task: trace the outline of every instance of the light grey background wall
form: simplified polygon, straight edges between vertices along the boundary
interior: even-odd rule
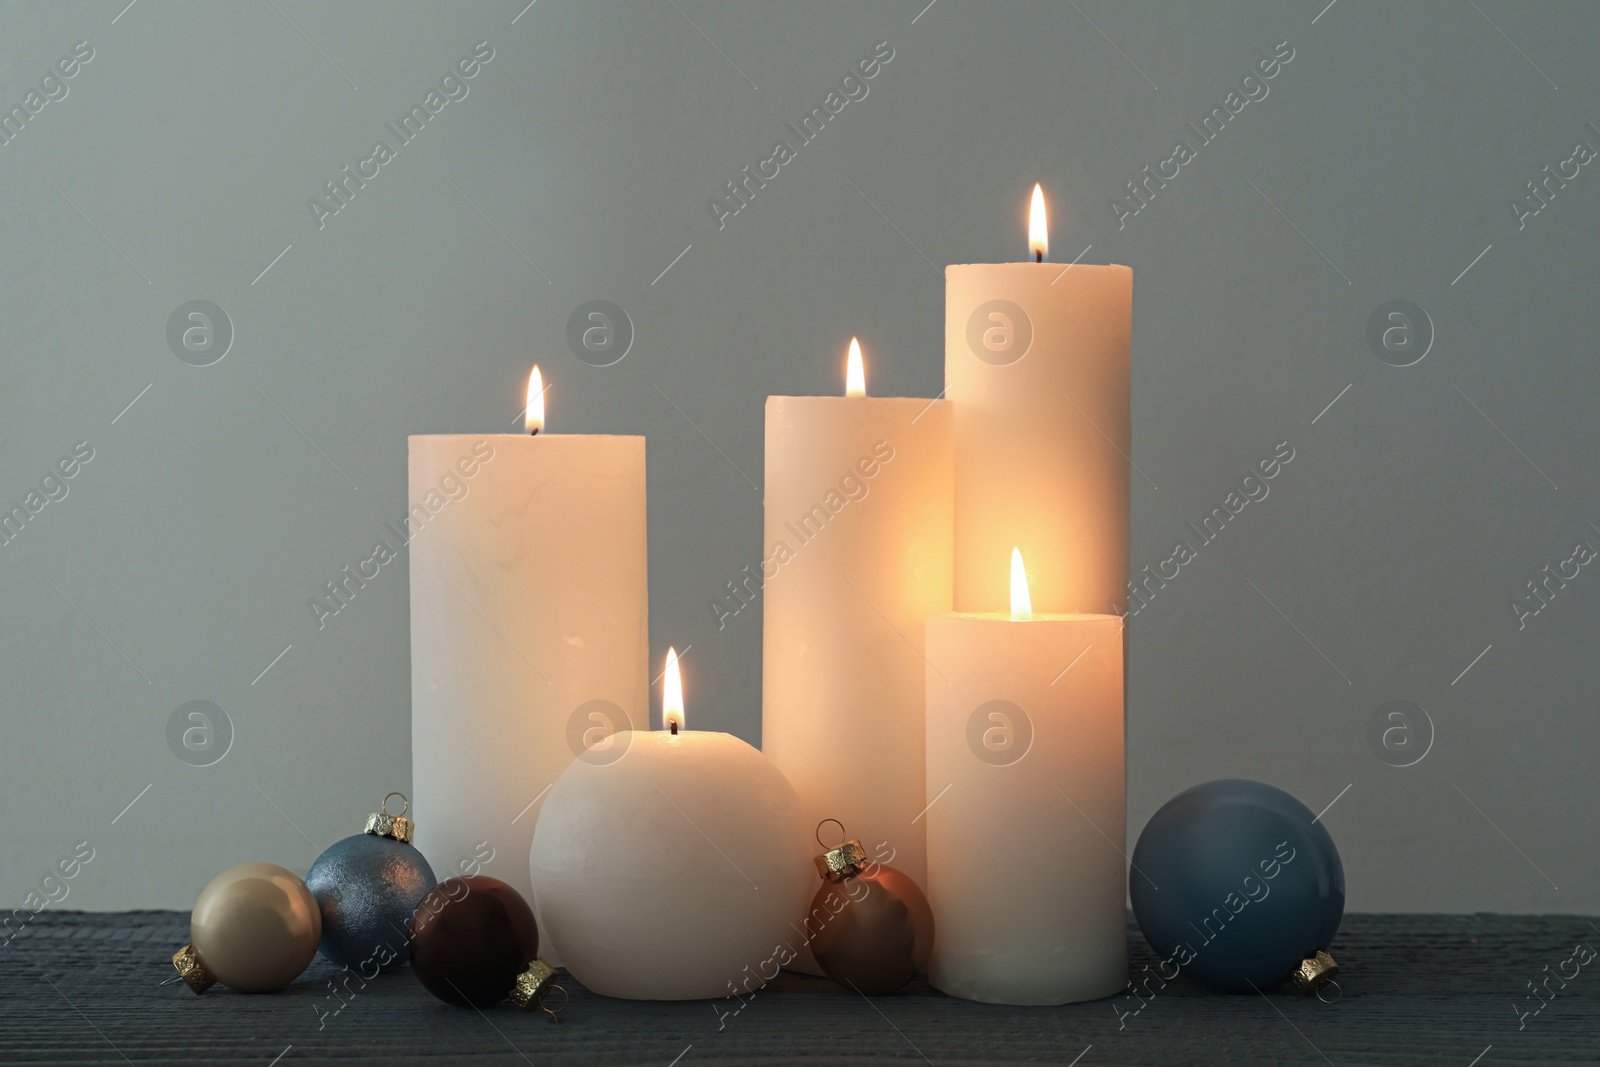
[[[1135,267],[1133,561],[1156,568],[1258,460],[1289,441],[1293,462],[1131,621],[1130,840],[1167,796],[1212,776],[1259,776],[1321,808],[1343,853],[1353,909],[1579,911],[1600,909],[1595,821],[1600,573],[1569,560],[1580,541],[1599,547],[1594,280],[1600,171],[1570,160],[1579,141],[1600,147],[1599,13],[1589,4],[1298,2],[1131,8],[1113,3],[593,3],[553,0],[437,4],[100,0],[0,8],[0,105],[11,109],[82,40],[94,54],[0,149],[1,504],[15,507],[81,441],[94,453],[0,552],[0,901],[17,904],[79,840],[95,850],[59,907],[186,907],[212,873],[249,858],[303,868],[409,776],[407,574],[393,564],[320,629],[306,603],[403,513],[406,433],[511,429],[530,360],[548,369],[553,428],[649,435],[652,645],[686,647],[695,725],[759,737],[759,611],[717,627],[710,602],[759,550],[763,397],[838,390],[839,354],[852,332],[868,347],[874,393],[933,396],[942,388],[942,264],[1021,258],[1023,198],[1037,179],[1053,202],[1055,255]],[[895,57],[781,175],[721,227],[707,204],[883,40]],[[343,209],[318,223],[307,201],[359,159],[479,41],[494,57]],[[565,341],[568,316],[595,298],[624,308],[637,334],[627,358],[603,369],[579,361]],[[187,765],[169,748],[168,721],[189,700],[213,701],[231,721],[232,747],[211,767]],[[233,333],[224,359],[202,368],[180,360],[168,338],[169,316],[193,299],[220,307]],[[1189,131],[1282,41],[1294,56],[1209,145]],[[1121,227],[1110,201],[1182,139],[1197,156]],[[1368,320],[1389,300],[1409,300],[1421,362],[1368,343]],[[1510,204],[1548,166],[1578,172],[1521,226]],[[1521,624],[1511,604],[1547,566],[1579,572]],[[1372,716],[1395,699],[1418,705],[1406,723]]]

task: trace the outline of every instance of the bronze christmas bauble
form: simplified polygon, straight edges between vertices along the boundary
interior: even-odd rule
[[[923,892],[910,877],[891,867],[873,863],[837,880],[824,880],[813,899],[806,924],[817,932],[810,943],[818,963],[831,979],[868,995],[891,993],[905,985],[913,976],[926,971],[934,936],[934,916]]]
[[[539,936],[533,912],[519,893],[506,883],[486,876],[451,877],[439,883],[421,900],[411,921],[408,947],[414,973],[431,994],[458,1006],[488,1007],[512,995],[520,977],[537,959]]]

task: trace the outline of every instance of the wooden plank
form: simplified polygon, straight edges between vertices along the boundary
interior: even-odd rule
[[[321,959],[289,989],[251,997],[216,988],[201,997],[161,982],[173,973],[166,958],[186,938],[187,916],[172,912],[96,914],[45,911],[0,950],[0,1063],[60,1066],[127,1063],[242,1064],[289,1067],[307,1063],[652,1065],[907,1062],[957,1066],[1041,1062],[1093,1067],[1106,1064],[1469,1064],[1593,1062],[1600,1054],[1600,958],[1564,982],[1552,977],[1543,1011],[1519,1020],[1536,1005],[1526,986],[1558,973],[1580,940],[1600,946],[1600,932],[1587,918],[1564,916],[1348,915],[1333,950],[1342,967],[1340,999],[1329,1005],[1282,988],[1266,996],[1217,994],[1181,979],[1157,990],[1138,1014],[1122,1015],[1138,1003],[1125,998],[1051,1009],[984,1006],[944,997],[921,983],[899,994],[870,1000],[820,979],[784,974],[745,1002],[636,1003],[601,998],[564,979],[573,996],[561,1026],[503,1005],[483,1013],[449,1007],[428,996],[405,969],[373,980],[342,1001],[332,998],[330,983],[339,971]],[[1129,928],[1134,974],[1158,962],[1135,928]]]

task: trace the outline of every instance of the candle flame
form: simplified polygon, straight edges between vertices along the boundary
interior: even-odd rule
[[[684,701],[678,656],[674,648],[669,648],[666,660],[663,688],[663,726],[675,733],[684,726]]]
[[[537,434],[543,430],[545,421],[545,411],[544,394],[546,390],[539,367],[534,364],[529,377],[527,391],[525,413],[525,427],[528,433]]]
[[[1037,259],[1042,260],[1048,257],[1048,226],[1046,210],[1041,186],[1036,184],[1032,193],[1029,215],[1029,252]]]
[[[1019,548],[1014,547],[1011,559],[1010,594],[1011,614],[1014,619],[1030,618],[1033,614],[1030,593],[1026,574]]]
[[[852,337],[848,352],[845,396],[858,397],[866,395],[863,359],[858,339]]]

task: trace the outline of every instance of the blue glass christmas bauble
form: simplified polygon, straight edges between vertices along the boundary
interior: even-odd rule
[[[1149,944],[1162,958],[1163,978],[1179,972],[1221,989],[1242,992],[1273,987],[1287,980],[1305,958],[1329,947],[1341,920],[1345,901],[1342,864],[1331,837],[1304,804],[1280,789],[1252,780],[1224,779],[1195,786],[1174,797],[1155,814],[1141,833],[1133,854],[1129,888],[1135,916]]]
[[[369,974],[394,967],[407,959],[408,925],[421,899],[436,885],[436,878],[426,859],[412,844],[390,837],[367,832],[342,839],[323,852],[308,872],[306,883],[318,901],[322,916],[321,953],[333,963]]]

